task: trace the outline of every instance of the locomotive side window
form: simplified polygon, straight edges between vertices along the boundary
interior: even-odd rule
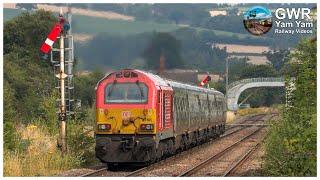
[[[105,103],[147,103],[148,99],[148,88],[145,84],[140,82],[132,83],[117,83],[113,82],[115,83],[108,84],[105,89]]]

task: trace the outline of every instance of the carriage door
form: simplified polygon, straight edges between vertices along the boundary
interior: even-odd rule
[[[173,126],[172,121],[173,117],[172,106],[172,91],[164,90],[162,92],[162,126],[164,130],[167,129],[172,128]]]

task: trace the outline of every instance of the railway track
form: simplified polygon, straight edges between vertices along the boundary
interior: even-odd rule
[[[257,122],[261,121],[264,122],[263,117],[264,117],[268,114],[258,114],[253,116],[248,119],[247,119],[242,122],[236,124],[232,124],[226,125],[230,127],[226,129],[226,132],[225,134],[224,134],[221,136],[220,137],[228,136],[230,134],[228,133],[227,132],[229,131],[232,129],[235,129],[237,130],[231,131],[231,135],[232,134],[236,132],[240,131],[248,127],[253,126],[268,126],[268,124],[262,123],[258,124]],[[268,119],[272,119],[274,117],[278,115],[278,113],[271,113],[271,117]],[[235,128],[239,128],[237,129]]]
[[[248,135],[245,136],[218,153],[211,156],[207,159],[203,161],[195,166],[191,168],[179,175],[181,177],[186,176],[190,176],[194,174],[200,170],[204,168],[209,164],[226,154],[228,152],[232,150],[236,147],[242,142],[248,139],[254,135],[262,129],[264,127],[260,127]]]
[[[87,177],[96,175],[103,171],[105,171],[109,168],[105,167],[103,168],[101,168],[97,170],[95,170],[91,172],[81,175],[81,177]]]
[[[197,146],[191,148],[187,150],[167,158],[162,160],[158,162],[145,167],[140,168],[136,170],[134,170],[130,172],[122,172],[121,176],[131,177],[138,176],[145,174],[147,172],[152,169],[158,169],[156,168],[165,165],[167,161],[168,162],[173,161],[178,158],[194,152],[201,148],[207,147],[208,146],[214,142],[221,141],[225,138],[226,138],[249,127],[253,126],[255,125],[251,122],[250,126],[246,124],[251,121],[255,121],[253,122],[262,121],[264,116],[265,118],[266,114],[258,114],[260,115],[255,115],[244,121],[239,124],[232,126],[226,130],[226,133],[219,137],[215,139]],[[106,173],[104,172],[109,172],[107,167],[104,167],[97,170],[81,175],[82,177],[95,176],[101,176],[99,175]],[[261,126],[255,132],[255,133],[259,131],[259,130],[264,127],[265,126]],[[277,114],[272,114],[270,118],[271,118]],[[241,139],[246,139],[250,137],[245,136],[247,137]],[[241,127],[236,129],[235,128],[235,127]],[[237,142],[238,145],[241,142]],[[232,172],[234,170],[230,170],[232,174]],[[112,172],[115,173],[117,172]]]
[[[233,175],[237,170],[238,168],[242,166],[255,151],[259,148],[266,137],[267,136],[264,136],[262,141],[259,141],[256,145],[251,148],[236,162],[228,169],[225,171],[223,175],[224,177]]]
[[[181,153],[171,157],[164,160],[164,162],[174,160],[172,159],[177,159],[177,158],[182,156],[188,153],[193,153],[191,152],[198,149],[196,148],[201,148],[201,147],[209,145],[213,142],[221,141],[222,140],[227,137],[231,136],[233,134],[245,129],[249,127],[249,126],[241,126],[240,128],[232,131],[221,136],[213,141],[211,141],[202,145],[197,146],[187,151],[185,151]],[[138,176],[148,172],[153,169],[156,169],[159,164],[157,163],[147,167],[145,167],[132,172],[126,175],[128,177]],[[263,115],[257,115],[253,116],[249,119],[246,120],[238,125],[243,125],[242,123],[244,123],[250,121],[258,121],[263,120],[261,119],[267,115],[265,114],[261,114]],[[272,114],[270,118],[272,118],[277,114]],[[264,127],[265,126],[260,126],[259,129]],[[232,128],[231,128],[227,130],[234,129]],[[250,124],[250,127],[252,125],[254,124]]]

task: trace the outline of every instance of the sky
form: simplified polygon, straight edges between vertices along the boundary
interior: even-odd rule
[[[267,9],[263,7],[259,6],[254,6],[244,13],[244,19],[247,19],[248,15],[249,16],[249,12],[252,11],[256,11],[256,15],[255,19],[267,18],[271,18],[271,16],[272,16],[270,11]],[[253,19],[253,17],[248,17],[250,18],[248,19]]]

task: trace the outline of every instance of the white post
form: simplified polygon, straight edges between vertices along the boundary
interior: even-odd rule
[[[59,116],[60,124],[60,130],[61,146],[61,150],[63,154],[65,154],[67,150],[67,145],[66,130],[67,126],[66,121],[66,111],[65,92],[65,79],[67,76],[65,73],[65,67],[64,48],[64,37],[63,33],[61,33],[60,38],[60,70],[59,75],[57,75],[60,81],[60,91],[61,97],[60,112]],[[61,7],[60,11],[60,15],[59,16],[63,17],[63,12]]]
[[[66,74],[63,72],[65,71],[64,68],[65,67],[64,60],[64,38],[63,34],[61,34],[60,39],[60,76],[59,74],[60,82],[61,100],[60,113],[60,119],[61,141],[61,149],[64,154],[67,150],[66,128],[66,115],[65,96],[65,82]]]

